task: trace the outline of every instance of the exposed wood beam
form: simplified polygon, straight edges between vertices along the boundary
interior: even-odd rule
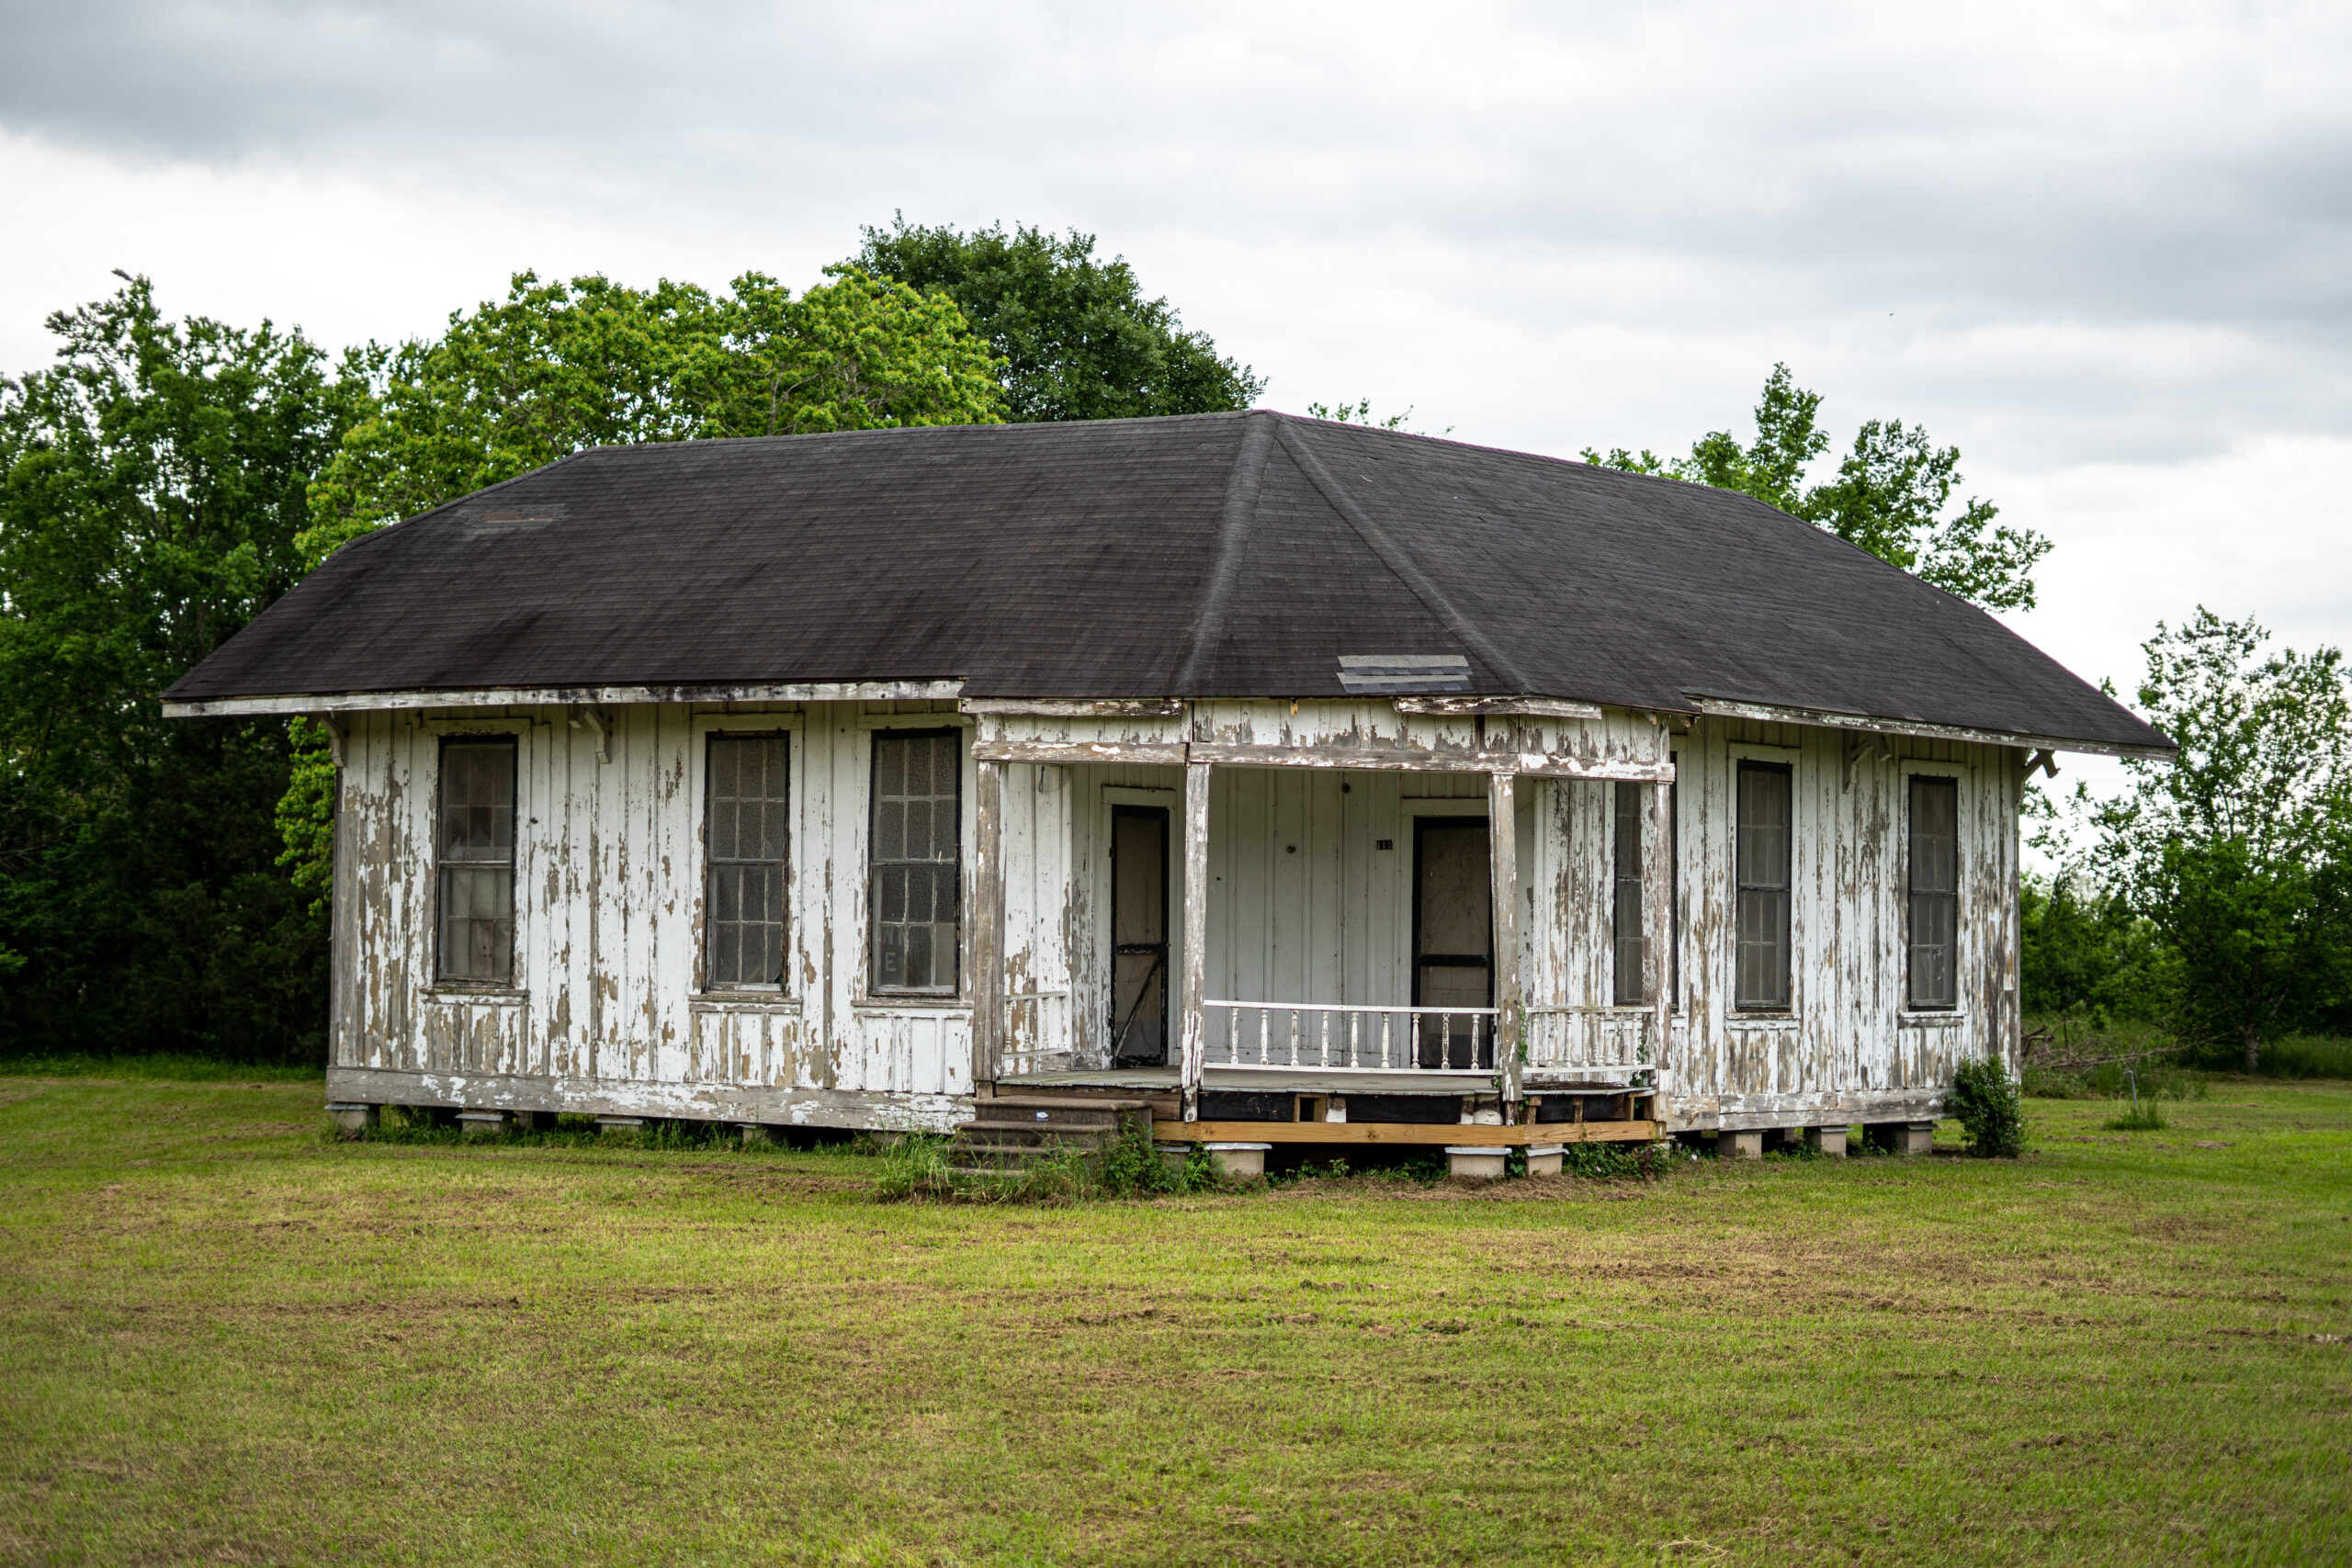
[[[1205,1049],[1204,1008],[1208,901],[1208,846],[1211,765],[1196,759],[1186,766],[1183,818],[1183,892],[1181,1087],[1182,1115],[1186,1122],[1197,1122]]]
[[[1711,698],[1693,694],[1692,701],[1702,713],[1720,717],[1740,717],[1881,734],[2098,754],[2170,758],[2175,749],[2164,746],[2137,746],[2031,734],[1997,731],[1772,705],[1746,700]]]
[[[1188,759],[1184,742],[1125,742],[1089,741],[1059,742],[983,740],[973,743],[972,753],[977,760],[1001,762],[1048,763],[1123,763],[1150,765],[1182,765]]]
[[[1450,696],[1422,695],[1395,697],[1396,710],[1402,715],[1447,716],[1488,715],[1509,716],[1600,719],[1603,712],[1597,705],[1563,699],[1529,696]]]
[[[1489,775],[1489,820],[1491,919],[1490,943],[1495,1008],[1496,1058],[1504,1100],[1516,1101],[1520,1097],[1520,975],[1517,933],[1518,884],[1515,779],[1513,773],[1498,771]]]
[[[1182,716],[1187,705],[1179,698],[1140,698],[1107,699],[967,697],[958,702],[961,713],[976,716]]]
[[[975,807],[974,895],[967,947],[972,1002],[971,1071],[973,1084],[993,1083],[1001,1063],[1004,1021],[1005,870],[1002,854],[1002,762],[984,761],[978,763]]]
[[[1228,766],[1290,767],[1474,773],[1509,772],[1523,776],[1650,782],[1673,776],[1670,762],[1589,761],[1552,752],[1449,751],[1401,747],[1241,745],[1194,741],[1189,746],[1190,760]]]
[[[1154,1137],[1160,1142],[1249,1142],[1276,1144],[1514,1146],[1589,1142],[1652,1141],[1657,1136],[1657,1122],[1649,1120],[1498,1125],[1450,1123],[1204,1121],[1154,1125]]]
[[[164,717],[296,715],[396,709],[487,707],[537,705],[745,703],[954,700],[961,694],[961,681],[712,684],[663,686],[591,686],[430,690],[255,696],[162,704]]]

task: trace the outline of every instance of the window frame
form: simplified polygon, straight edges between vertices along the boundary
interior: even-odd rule
[[[1787,753],[1748,754],[1750,748],[1734,751],[1732,761],[1729,868],[1732,891],[1730,1000],[1733,1015],[1753,1018],[1791,1018],[1795,1014],[1799,1000],[1795,925],[1799,799],[1795,784],[1795,757]],[[1787,782],[1788,793],[1784,880],[1779,888],[1743,881],[1741,863],[1741,834],[1746,822],[1744,780],[1750,770],[1781,774]],[[1781,997],[1771,1001],[1747,1001],[1740,996],[1742,897],[1752,886],[1758,891],[1779,891],[1784,897],[1781,921]]]
[[[697,995],[733,998],[785,996],[791,993],[791,946],[798,923],[795,919],[797,856],[793,853],[799,835],[800,748],[795,744],[795,727],[769,722],[752,729],[736,721],[697,726],[703,761],[697,784],[696,829],[701,863],[699,913],[695,964]],[[720,862],[713,852],[710,826],[715,794],[711,784],[712,753],[718,740],[780,740],[785,746],[785,819],[779,913],[778,967],[782,979],[761,982],[721,982],[713,977],[711,959],[715,907],[714,879]],[[736,859],[724,863],[770,863]]]
[[[1646,886],[1643,848],[1649,792],[1656,786],[1643,782],[1617,781],[1611,784],[1610,798],[1611,886],[1611,997],[1614,1007],[1638,1008],[1648,1005],[1647,974],[1648,939],[1644,924]],[[1630,992],[1627,984],[1629,957],[1634,984]],[[1629,889],[1633,931],[1627,933]],[[1630,848],[1633,866],[1630,875],[1626,864]]]
[[[1962,840],[1967,807],[1966,769],[1954,764],[1905,761],[1901,770],[1903,794],[1903,871],[1895,891],[1902,933],[1899,1010],[1903,1015],[1934,1019],[1951,1019],[1962,1011],[1962,968],[1965,948],[1964,915],[1966,866]],[[1915,1000],[1912,980],[1915,951],[1913,905],[1913,812],[1916,780],[1948,782],[1953,794],[1952,859],[1951,984],[1951,998],[1949,1002],[1923,1003]]]
[[[887,719],[869,727],[864,782],[866,807],[862,890],[866,946],[860,984],[864,998],[876,1006],[953,1006],[967,1000],[966,955],[970,823],[966,806],[967,773],[971,761],[968,728],[954,724],[909,724]],[[953,978],[950,985],[920,987],[882,985],[879,978],[882,923],[876,892],[876,819],[883,794],[877,787],[879,750],[884,741],[944,738],[956,742],[955,853],[946,860],[929,863],[952,866],[954,877]]]
[[[521,830],[526,820],[522,807],[523,774],[520,731],[503,724],[498,728],[435,729],[435,767],[428,832],[431,853],[431,990],[441,992],[518,992],[525,929],[522,905],[524,846]],[[503,748],[510,759],[508,803],[509,840],[503,868],[508,877],[507,963],[503,977],[453,974],[448,967],[447,872],[458,867],[498,868],[503,863],[492,861],[449,861],[445,858],[444,829],[449,751],[454,748]]]

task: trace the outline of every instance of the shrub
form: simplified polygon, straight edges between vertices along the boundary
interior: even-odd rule
[[[2024,1130],[2018,1086],[1997,1058],[1989,1057],[1960,1066],[1948,1104],[1949,1112],[1962,1122],[1969,1141],[1969,1153],[1979,1157],[2015,1157],[2021,1153]]]

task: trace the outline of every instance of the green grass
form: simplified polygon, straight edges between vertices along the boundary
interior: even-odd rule
[[[2166,1102],[2168,1132],[2105,1133],[2111,1101],[2029,1101],[2029,1158],[1693,1161],[1660,1182],[1519,1181],[1484,1191],[1390,1179],[1305,1180],[1271,1191],[1041,1207],[873,1201],[880,1159],[849,1153],[327,1139],[317,1084],[0,1078],[0,1560],[14,1562],[1161,1563],[2346,1562],[2352,1536],[2352,1086],[2217,1080],[2205,1099]]]

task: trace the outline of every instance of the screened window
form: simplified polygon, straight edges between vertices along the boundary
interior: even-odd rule
[[[780,986],[783,980],[787,844],[787,739],[782,736],[712,735],[707,743],[706,942],[707,983],[713,987]]]
[[[876,734],[874,750],[869,894],[872,920],[872,987],[876,991],[954,995],[958,986],[960,784],[963,747],[961,731]]]
[[[1956,964],[1958,897],[1957,779],[1916,775],[1909,780],[1907,1003],[1914,1010],[1954,1009],[1957,1003]]]
[[[1792,1006],[1791,948],[1792,842],[1792,769],[1784,765],[1741,761],[1737,773],[1736,874],[1736,881],[1735,1003],[1741,1009],[1784,1011]]]
[[[1645,784],[1622,781],[1614,785],[1613,805],[1614,893],[1613,908],[1614,999],[1618,1005],[1639,1005],[1646,1000],[1647,944],[1644,935],[1642,827]]]
[[[441,743],[436,837],[438,922],[436,973],[438,979],[511,984],[514,926],[514,830],[515,744],[511,738],[481,739],[450,737]]]

